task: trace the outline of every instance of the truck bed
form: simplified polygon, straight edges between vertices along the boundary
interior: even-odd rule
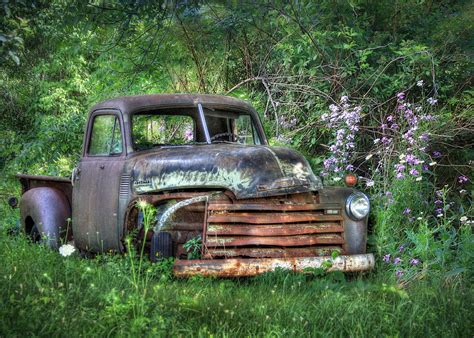
[[[70,205],[72,205],[72,186],[71,181],[69,178],[50,176],[36,175],[20,174],[15,175],[19,180],[21,184],[22,188],[22,194],[31,189],[41,187],[50,187],[55,188],[63,192],[67,198]]]

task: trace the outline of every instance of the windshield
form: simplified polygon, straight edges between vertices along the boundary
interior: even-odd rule
[[[183,145],[201,143],[232,143],[253,145],[261,144],[261,140],[257,132],[257,129],[251,115],[245,112],[238,112],[203,108],[205,122],[202,119],[197,108],[193,108],[172,110],[167,109],[136,113],[132,115],[132,135],[133,145],[135,150],[144,150],[162,146]]]

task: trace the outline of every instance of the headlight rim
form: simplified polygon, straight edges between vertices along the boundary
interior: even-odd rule
[[[367,217],[369,217],[368,216],[370,212],[370,201],[367,195],[359,191],[358,191],[351,193],[347,199],[346,198],[346,203],[345,210],[346,208],[346,213],[352,220],[356,221],[360,221]],[[367,202],[368,205],[367,212],[365,215],[359,218],[354,215],[351,209],[351,206],[354,200],[360,197],[364,198]]]

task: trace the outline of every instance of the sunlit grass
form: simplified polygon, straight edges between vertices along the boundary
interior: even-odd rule
[[[0,335],[42,335],[102,336],[109,335],[223,335],[330,336],[472,336],[473,330],[471,318],[474,292],[460,279],[445,281],[439,280],[417,281],[402,289],[395,281],[379,272],[363,276],[349,276],[347,282],[329,277],[321,278],[289,273],[283,271],[250,279],[233,280],[198,278],[179,280],[171,278],[169,266],[144,264],[142,270],[148,280],[140,294],[136,292],[131,273],[132,267],[129,259],[120,255],[102,256],[92,259],[84,259],[76,256],[65,258],[41,246],[32,245],[22,237],[13,238],[2,235],[0,242],[0,278],[1,282],[0,297]],[[143,304],[141,313],[136,313],[137,305]],[[142,294],[148,295],[142,303]]]

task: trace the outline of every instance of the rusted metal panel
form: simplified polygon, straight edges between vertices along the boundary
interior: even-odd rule
[[[222,257],[226,258],[241,257],[264,258],[300,257],[309,257],[328,256],[335,251],[342,253],[340,246],[310,246],[312,247],[284,248],[273,248],[275,247],[268,248],[264,247],[252,248],[227,248],[223,249],[219,248],[209,248],[203,258],[204,259],[210,259]]]
[[[311,235],[289,236],[261,237],[244,236],[236,237],[207,237],[206,245],[207,247],[228,246],[240,246],[257,245],[280,246],[304,246],[322,244],[343,244],[344,240],[341,235],[333,234],[325,234],[323,235]]]
[[[238,223],[261,224],[288,223],[318,221],[322,222],[331,221],[341,221],[343,220],[342,216],[336,215],[328,215],[312,213],[257,213],[245,213],[240,213],[211,214],[208,219],[208,222],[217,223]]]
[[[267,272],[273,271],[278,268],[291,270],[297,272],[304,272],[305,269],[312,268],[320,268],[324,262],[330,261],[333,265],[326,271],[336,271],[353,272],[370,270],[375,266],[375,260],[373,254],[361,254],[359,255],[343,255],[333,259],[329,256],[319,257],[287,258],[236,259],[191,260],[177,260],[174,265],[174,274],[178,277],[187,277],[195,275],[213,276],[220,277],[244,277],[253,276]]]
[[[319,224],[288,224],[250,225],[246,225],[234,224],[230,225],[222,224],[210,224],[207,228],[207,233],[209,236],[214,235],[235,235],[258,236],[280,236],[299,235],[320,233],[343,232],[343,227],[337,223],[323,223]]]

